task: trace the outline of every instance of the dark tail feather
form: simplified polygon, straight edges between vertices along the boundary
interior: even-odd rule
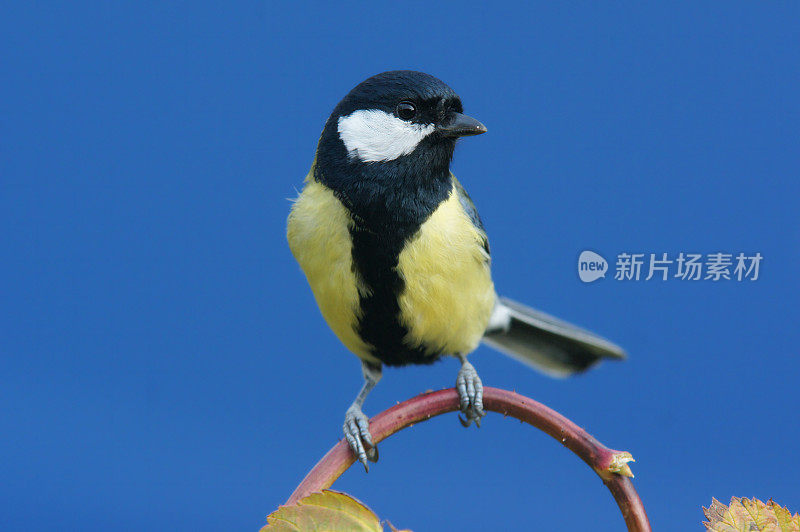
[[[499,297],[483,341],[502,352],[551,376],[562,377],[586,370],[604,358],[619,359],[627,358],[624,351],[618,346],[599,336],[546,314],[505,298]]]

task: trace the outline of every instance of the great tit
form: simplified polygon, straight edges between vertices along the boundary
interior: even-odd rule
[[[460,98],[447,84],[428,74],[412,71],[388,71],[366,79],[347,94],[333,110],[320,137],[312,166],[288,217],[287,235],[291,251],[303,270],[326,322],[346,347],[360,358],[365,383],[345,415],[344,435],[358,460],[368,469],[367,460],[376,461],[378,455],[362,407],[367,396],[381,378],[383,365],[431,364],[445,355],[457,357],[462,365],[455,380],[465,427],[484,416],[482,381],[466,357],[481,341],[550,375],[564,376],[585,370],[604,358],[619,359],[626,355],[618,346],[589,332],[497,295],[491,278],[489,243],[476,207],[449,168],[457,139],[487,132],[485,125],[464,114]]]

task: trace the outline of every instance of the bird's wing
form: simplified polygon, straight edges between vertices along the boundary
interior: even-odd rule
[[[451,178],[453,182],[455,190],[462,208],[469,218],[474,226],[478,229],[482,237],[482,244],[488,258],[490,255],[490,250],[488,240],[482,221],[476,208],[470,197],[466,191],[451,172]]]
[[[502,352],[551,376],[562,377],[586,370],[604,358],[617,359],[624,359],[626,355],[622,348],[605,339],[590,332],[546,314],[506,298],[499,297],[483,339],[484,342]]]

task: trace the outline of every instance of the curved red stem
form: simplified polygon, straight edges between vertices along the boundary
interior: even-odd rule
[[[614,497],[623,515],[629,531],[650,532],[651,528],[641,501],[632,484],[630,470],[626,464],[630,459],[630,454],[607,448],[584,430],[562,415],[534,400],[510,391],[487,387],[484,391],[484,409],[513,417],[540,429],[559,441],[583,460],[600,476]],[[438,415],[459,410],[459,398],[454,388],[420,395],[390,408],[370,420],[370,431],[376,443],[405,428]],[[312,469],[289,498],[286,504],[292,504],[312,493],[330,487],[337,478],[356,461],[346,441],[342,439]]]

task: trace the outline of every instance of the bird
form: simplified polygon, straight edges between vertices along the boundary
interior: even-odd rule
[[[491,258],[488,238],[475,204],[450,170],[457,139],[486,133],[485,125],[464,113],[462,101],[453,89],[433,75],[411,70],[395,70],[374,75],[354,87],[333,109],[319,138],[315,156],[298,197],[294,199],[287,221],[287,239],[292,253],[306,277],[324,320],[343,344],[360,359],[364,383],[345,415],[343,435],[364,470],[379,457],[363,407],[368,395],[382,377],[382,368],[432,363],[449,355],[461,363],[456,380],[462,426],[479,425],[484,414],[482,381],[467,357],[482,342],[547,374],[562,377],[586,370],[604,359],[623,359],[626,355],[620,347],[602,337],[497,294],[491,277]]]

